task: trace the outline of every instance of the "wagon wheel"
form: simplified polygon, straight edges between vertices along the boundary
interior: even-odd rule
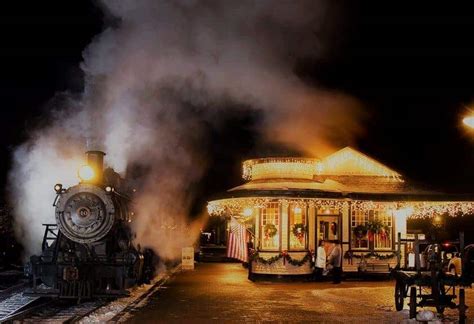
[[[417,310],[417,298],[416,287],[414,286],[413,285],[410,289],[410,305],[409,303],[410,309],[410,319],[413,318],[415,318],[417,313],[416,308]]]
[[[445,309],[445,306],[437,305],[439,306],[436,306],[437,313],[439,314],[443,314]]]
[[[445,306],[447,301],[446,298],[446,294],[445,285],[442,283],[440,283],[438,292],[439,290],[438,304],[436,307],[437,311],[439,314],[443,314],[446,306]]]
[[[404,299],[406,295],[406,290],[407,286],[402,280],[398,280],[396,281],[395,292],[395,303],[396,309],[397,311],[401,311],[403,309],[404,305]]]
[[[464,287],[461,287],[459,291],[459,303],[458,307],[459,313],[459,322],[460,324],[464,324],[466,320],[466,309],[467,307],[465,303],[465,292]]]

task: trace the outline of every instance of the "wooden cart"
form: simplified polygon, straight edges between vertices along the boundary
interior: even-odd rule
[[[462,278],[449,274],[440,273],[438,272],[434,273],[427,271],[415,271],[395,270],[394,275],[396,280],[395,291],[395,304],[398,311],[402,310],[405,304],[405,298],[409,298],[410,314],[410,318],[416,317],[417,307],[424,307],[428,306],[435,307],[438,313],[443,313],[446,308],[458,308],[460,317],[464,317],[466,308],[464,291],[465,285]],[[455,303],[458,296],[458,304]]]
[[[467,307],[465,301],[465,288],[471,286],[472,282],[472,275],[466,271],[460,276],[445,272],[439,256],[435,254],[429,256],[429,270],[420,270],[418,240],[416,237],[415,242],[415,260],[417,260],[415,270],[402,269],[398,268],[393,270],[392,274],[396,281],[395,288],[395,306],[398,311],[402,310],[405,304],[405,299],[409,299],[410,314],[410,318],[415,318],[417,313],[417,307],[435,307],[438,313],[443,313],[446,308],[458,309],[459,313],[459,323],[465,323]],[[459,241],[463,242],[463,236],[462,234]]]

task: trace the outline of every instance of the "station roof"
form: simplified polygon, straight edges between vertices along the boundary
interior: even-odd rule
[[[310,158],[294,158],[288,157],[247,160],[243,164],[243,178],[247,180],[245,184],[232,188],[228,192],[247,191],[298,191],[298,190],[344,194],[353,193],[387,193],[391,194],[396,193],[420,192],[408,186],[399,173],[368,156],[350,147],[346,147],[322,159]]]
[[[249,207],[262,206],[276,199],[280,201],[294,200],[302,203],[331,208],[353,202],[355,208],[387,208],[391,210],[410,211],[412,217],[423,217],[431,215],[447,213],[453,215],[474,213],[474,195],[451,194],[422,190],[405,181],[399,173],[370,157],[349,147],[346,147],[322,159],[308,158],[269,158],[248,160],[243,163],[243,177],[247,182],[231,189],[227,193],[208,203],[208,211],[210,215],[241,215],[244,209]]]

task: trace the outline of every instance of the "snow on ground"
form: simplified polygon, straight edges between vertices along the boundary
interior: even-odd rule
[[[130,290],[130,296],[115,300],[96,310],[87,316],[77,322],[81,324],[98,323],[104,323],[109,321],[114,317],[125,309],[125,308],[138,300],[152,289],[155,291],[161,288],[172,275],[181,269],[181,265],[178,266],[168,271],[164,270],[159,272],[159,274],[152,280],[150,284],[145,284]],[[147,296],[136,305],[138,306],[145,304],[149,296]],[[126,320],[126,315],[120,319],[120,322]],[[157,283],[162,280],[161,284]]]

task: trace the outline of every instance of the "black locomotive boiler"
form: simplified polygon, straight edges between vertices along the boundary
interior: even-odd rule
[[[28,295],[83,299],[101,297],[111,297],[128,295],[127,289],[150,279],[153,274],[153,253],[148,250],[141,251],[140,247],[133,244],[133,234],[129,225],[133,216],[131,208],[131,190],[120,176],[110,168],[103,170],[104,153],[100,151],[88,151],[87,156],[87,165],[82,166],[78,173],[81,183],[65,189],[60,183],[55,186],[57,196],[54,203],[55,209],[56,224],[43,224],[45,228],[41,255],[31,257],[25,270],[32,280],[32,286],[28,291]]]

